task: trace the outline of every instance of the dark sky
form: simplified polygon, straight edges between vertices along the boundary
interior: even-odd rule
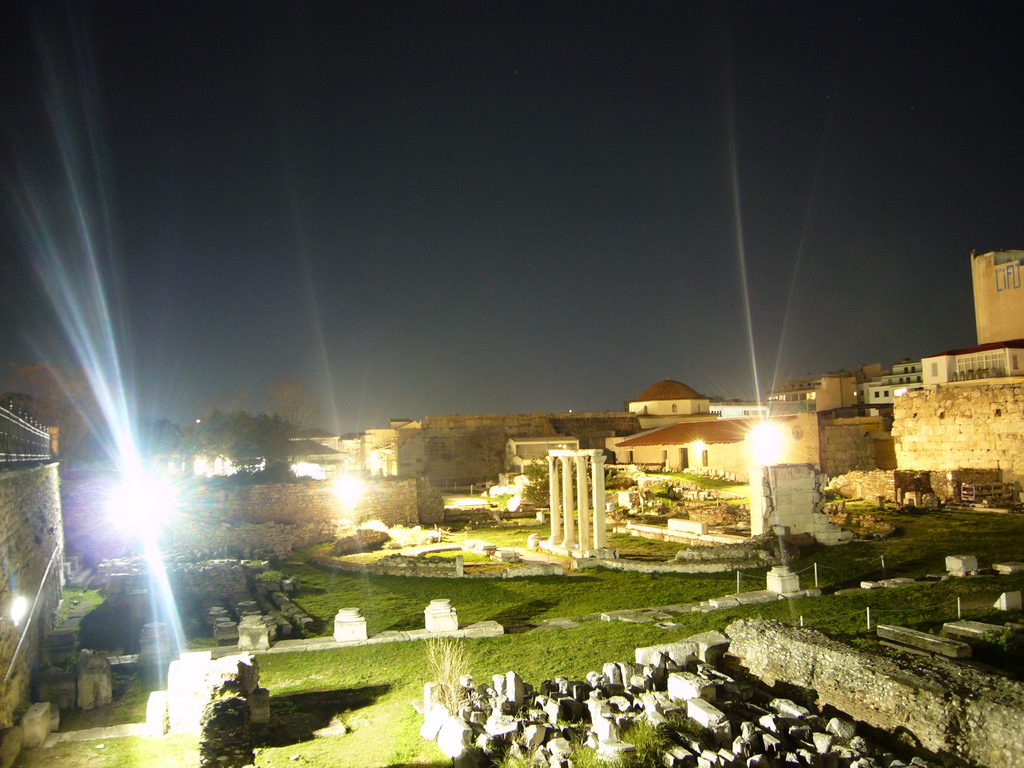
[[[747,300],[762,392],[778,378],[929,354],[975,343],[969,252],[1024,247],[1020,3],[785,2],[693,3],[132,2],[5,3],[2,11],[3,295],[0,363],[63,359],[61,328],[34,273],[52,282],[61,263],[75,292],[86,284],[89,247],[104,278],[127,383],[145,414],[187,418],[243,389],[259,409],[269,381],[304,376],[335,405],[338,431],[382,426],[388,417],[435,414],[616,409],[657,379],[675,377],[709,395],[754,396]],[[75,189],[87,229],[74,227]]]

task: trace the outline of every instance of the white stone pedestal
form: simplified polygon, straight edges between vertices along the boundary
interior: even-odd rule
[[[368,637],[366,623],[366,619],[362,616],[359,608],[341,608],[337,613],[334,620],[334,638],[336,642],[365,641]]]
[[[458,630],[457,610],[451,606],[450,599],[433,599],[424,611],[425,619],[425,628],[428,632],[437,633],[453,632]]]
[[[270,629],[261,615],[244,615],[238,626],[238,648],[243,651],[266,650],[270,648]]]
[[[800,590],[799,576],[791,571],[790,567],[783,565],[775,566],[768,573],[766,577],[767,585],[767,590],[773,592],[780,594],[788,594],[796,592]]]

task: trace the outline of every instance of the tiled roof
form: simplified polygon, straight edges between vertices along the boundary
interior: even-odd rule
[[[635,401],[646,401],[692,399],[706,399],[694,389],[683,383],[670,379],[664,379],[648,387],[637,397]]]
[[[1017,339],[995,342],[991,342],[973,347],[946,351],[926,356],[928,357],[953,356],[1004,348],[1020,349],[1024,349],[1024,339]]]
[[[624,448],[659,445],[683,445],[699,441],[707,443],[729,443],[742,441],[754,426],[762,422],[757,419],[735,418],[737,419],[719,419],[695,421],[684,421],[623,440],[615,445]],[[794,417],[776,417],[773,422],[789,420]]]

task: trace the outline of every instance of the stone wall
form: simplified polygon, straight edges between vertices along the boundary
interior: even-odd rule
[[[371,563],[361,564],[340,562],[328,557],[315,557],[310,560],[312,565],[331,572],[354,573],[367,573],[377,575],[443,578],[462,578],[464,574],[464,561],[461,555],[450,558],[437,557],[433,558],[392,555]]]
[[[197,486],[183,501],[198,514],[205,512],[212,519],[239,519],[248,522],[305,523],[317,521],[344,519],[357,523],[369,520],[380,520],[389,526],[416,524],[418,517],[417,485],[415,479],[367,481],[360,499],[356,505],[347,508],[339,498],[331,481],[316,481],[285,483],[210,483]]]
[[[164,533],[163,542],[169,552],[195,552],[202,557],[282,557],[296,549],[332,539],[337,521],[361,522],[378,519],[389,526],[418,524],[421,514],[437,516],[441,498],[426,484],[413,479],[368,481],[361,499],[354,507],[344,507],[330,482],[257,483],[227,479],[197,482],[182,489],[174,524]],[[79,470],[64,476],[61,488],[69,551],[81,555],[90,564],[131,554],[130,542],[106,521],[105,501],[119,480],[118,473],[93,470]]]
[[[162,551],[175,554],[187,554],[197,559],[208,559],[225,557],[249,559],[260,558],[285,558],[294,550],[330,541],[338,536],[338,525],[332,521],[292,524],[271,522],[257,523],[222,522],[209,519],[197,519],[184,516],[171,527],[163,532],[160,538]]]
[[[874,500],[879,496],[883,496],[887,501],[896,502],[894,475],[893,470],[878,470],[868,471],[854,471],[832,478],[829,483],[829,487],[833,488],[846,498]]]
[[[871,470],[876,468],[876,459],[874,442],[858,424],[824,424],[820,426],[821,468],[826,475],[831,476],[842,474],[855,470]]]
[[[0,605],[4,609],[0,621],[0,675],[6,675],[13,659],[12,678],[0,686],[0,729],[12,725],[13,709],[28,701],[30,667],[39,659],[43,635],[52,627],[52,619],[62,593],[63,536],[57,463],[39,467],[0,472],[0,554],[4,578],[0,580]],[[31,604],[42,583],[43,587],[34,613],[21,619],[20,626],[15,626],[8,616],[8,610],[16,597],[24,597]],[[15,660],[15,652],[21,632],[28,626],[25,641]]]
[[[911,390],[895,400],[893,434],[898,466],[902,470],[945,471],[961,469],[1001,469],[1004,482],[1024,482],[1024,384],[958,384]]]
[[[814,631],[787,627],[775,621],[739,620],[725,630],[731,641],[729,652],[751,672],[771,684],[778,680],[816,694],[819,706],[830,705],[870,725],[897,735],[909,730],[925,749],[935,753],[954,755],[973,764],[991,766],[1017,765],[1024,750],[1024,683],[989,675],[972,668],[901,654],[881,654],[859,650]]]

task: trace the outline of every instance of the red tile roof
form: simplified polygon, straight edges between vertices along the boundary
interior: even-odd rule
[[[686,399],[707,399],[695,390],[683,383],[670,379],[664,379],[648,387],[635,400],[637,401],[673,400]]]
[[[683,421],[666,427],[628,438],[616,444],[616,447],[628,448],[632,447],[662,445],[682,445],[700,441],[707,443],[729,443],[742,441],[754,426],[762,422],[757,419],[734,418],[696,421]],[[786,421],[796,417],[775,417],[772,422]]]
[[[932,357],[961,355],[997,349],[1009,348],[1016,349],[1024,349],[1024,339],[1017,339],[994,342],[991,342],[973,347],[946,351],[926,356],[926,358]]]

